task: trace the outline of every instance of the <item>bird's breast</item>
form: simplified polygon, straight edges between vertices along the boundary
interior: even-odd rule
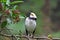
[[[28,19],[27,18],[25,22],[26,28],[27,30],[32,31],[36,28],[36,21],[34,20]]]

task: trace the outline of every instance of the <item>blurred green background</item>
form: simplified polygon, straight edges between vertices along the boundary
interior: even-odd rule
[[[22,12],[21,13],[23,17],[27,15],[25,15],[26,13],[25,12],[29,10],[31,10],[36,13],[37,17],[37,23],[36,34],[42,34],[43,32],[42,33],[43,29],[42,28],[43,24],[42,19],[43,15],[40,9],[42,9],[40,8],[44,5],[44,1],[42,0],[37,0],[39,1],[35,0],[29,0],[29,2],[24,2],[22,5],[21,3],[19,8]],[[25,18],[21,18],[20,22],[18,23],[9,25],[9,28],[13,29],[14,31],[11,33],[15,34],[16,33],[17,35],[20,29],[22,32],[25,32],[25,25],[24,24]],[[15,32],[15,30],[16,30],[16,31]],[[14,32],[14,33],[13,33],[13,32]]]
[[[22,33],[25,33],[25,24],[24,26],[25,16],[24,18],[26,11],[31,10],[36,13],[37,17],[37,25],[35,34],[39,35],[43,35],[45,33],[43,28],[44,24],[43,19],[44,15],[41,9],[44,5],[45,1],[43,0],[27,0],[27,2],[25,2],[19,5],[19,10],[20,8],[21,14],[22,16],[20,17],[24,17],[19,20],[21,21],[15,24],[13,24],[7,25],[9,29],[14,29],[9,31],[12,32],[9,34],[19,34],[20,29]],[[50,8],[52,8],[56,7],[56,4],[57,0],[50,0]],[[52,35],[54,37],[60,37],[60,32],[53,32]]]
[[[43,35],[45,33],[43,28],[44,24],[43,19],[44,15],[41,9],[44,5],[45,3],[45,1],[43,0],[24,0],[25,2],[24,3],[19,5],[19,9],[21,10],[21,15],[24,17],[27,11],[30,10],[31,10],[36,13],[37,17],[37,25],[35,34],[39,35]],[[19,30],[21,30],[23,34],[25,31],[25,27],[24,22],[25,18],[21,18],[21,21],[18,23],[9,25],[9,29],[10,28],[14,30],[10,32],[12,32],[12,34],[19,34]],[[50,8],[52,8],[56,7],[57,1],[58,0],[50,0]],[[51,34],[55,37],[60,37],[60,32],[54,32]]]

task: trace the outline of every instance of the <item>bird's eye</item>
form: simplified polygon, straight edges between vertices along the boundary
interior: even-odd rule
[[[33,14],[30,15],[35,16]]]

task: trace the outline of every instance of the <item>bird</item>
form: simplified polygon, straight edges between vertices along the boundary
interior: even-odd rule
[[[29,36],[33,37],[36,29],[36,23],[37,17],[35,13],[31,11],[27,13],[27,16],[25,20],[25,23],[26,35]]]

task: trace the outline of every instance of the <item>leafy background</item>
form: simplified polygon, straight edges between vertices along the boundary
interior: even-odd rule
[[[24,0],[25,2],[19,5],[19,9],[22,12],[20,13],[21,14],[20,17],[24,17],[20,19],[20,21],[18,23],[14,24],[7,25],[9,29],[10,28],[13,29],[13,31],[11,29],[10,32],[8,31],[8,34],[10,34],[11,31],[11,34],[19,34],[19,30],[21,30],[22,34],[24,34],[25,33],[25,25],[24,25],[25,15],[28,10],[31,10],[36,13],[37,16],[37,28],[36,28],[36,31],[35,34],[37,34],[37,35],[43,35],[45,33],[43,28],[44,22],[43,22],[43,17],[44,17],[44,15],[41,9],[43,6],[45,2],[44,2],[44,0],[29,0],[29,1],[28,0]],[[53,8],[56,7],[56,2],[57,0],[50,0],[50,8]],[[60,37],[60,32],[54,32],[51,34],[53,37]],[[27,2],[26,2],[27,1]]]

